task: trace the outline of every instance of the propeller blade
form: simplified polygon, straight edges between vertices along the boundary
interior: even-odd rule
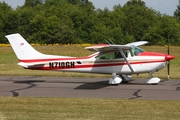
[[[170,61],[168,61],[167,67],[168,77],[168,81],[170,78]],[[169,38],[168,39],[168,50],[167,51],[168,55],[170,55],[170,51]]]
[[[167,65],[168,77],[168,81],[170,78],[170,62],[169,60]]]

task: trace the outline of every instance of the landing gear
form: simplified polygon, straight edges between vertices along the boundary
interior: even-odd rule
[[[156,70],[150,72],[149,75],[150,77],[144,80],[144,82],[148,84],[155,85],[159,83],[161,81],[160,78],[156,77],[153,77],[153,73],[158,71],[160,69],[156,69]]]
[[[119,77],[115,74],[117,73],[113,73],[112,76],[109,81],[109,84],[114,85],[120,84],[121,83],[126,84],[133,79],[132,78],[130,75],[119,75]]]
[[[128,75],[120,75],[122,79],[122,82],[121,83],[125,84],[130,83],[128,82],[132,80],[132,76]]]
[[[155,85],[160,82],[160,79],[157,77],[153,77],[152,73],[153,75],[153,72],[148,75],[151,77],[143,81],[148,84]]]
[[[160,82],[160,79],[157,77],[151,77],[149,78],[144,81],[145,83],[155,85]]]
[[[132,78],[130,75],[121,75],[117,76],[116,73],[113,73],[111,78],[109,80],[109,84],[112,85],[117,85],[121,83],[126,84],[133,79]],[[154,85],[158,84],[161,80],[159,80],[161,79],[157,77],[153,77],[151,74],[150,77],[144,80],[144,83]]]
[[[109,84],[113,85],[117,85],[121,83],[122,81],[123,80],[119,77],[117,77],[116,73],[113,73],[112,76],[109,81]]]

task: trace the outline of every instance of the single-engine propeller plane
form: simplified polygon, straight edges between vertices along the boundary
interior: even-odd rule
[[[10,43],[19,61],[18,65],[19,65],[27,69],[38,70],[49,70],[67,72],[74,72],[91,73],[110,74],[113,76],[109,80],[109,84],[118,84],[122,82],[127,83],[133,78],[129,75],[136,74],[147,73],[151,76],[145,80],[145,83],[152,84],[156,84],[160,82],[160,78],[154,77],[151,75],[155,72],[157,72],[165,67],[166,63],[176,57],[166,54],[159,53],[153,52],[147,52],[137,46],[139,46],[149,43],[145,41],[134,42],[124,45],[117,45],[112,43],[106,44],[100,44],[84,48],[91,51],[95,51],[95,53],[91,55],[84,57],[71,57],[67,56],[49,55],[41,53],[35,50],[21,35],[17,33],[18,34],[13,34],[5,36]]]

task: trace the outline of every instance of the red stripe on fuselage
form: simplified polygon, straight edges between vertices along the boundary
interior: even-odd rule
[[[126,62],[121,60],[121,61],[112,62],[112,63],[107,61],[107,64],[106,61],[102,61],[105,63],[96,63],[94,60],[94,63],[90,64],[89,63],[85,64],[87,63],[79,64],[74,64],[76,65],[72,68],[65,68],[67,67],[62,68],[58,67],[56,68],[52,68],[47,65],[45,66],[34,66],[29,69],[45,70],[59,70],[68,69],[85,68],[102,67],[114,66],[118,66],[127,65],[127,63]],[[44,63],[56,61],[57,62],[72,61],[74,62],[79,61],[83,62],[83,60],[88,60],[90,58],[94,57],[98,55],[98,54],[98,53],[91,56],[82,57],[66,58],[55,58],[39,59],[32,59],[24,60],[20,60],[18,61],[27,63],[40,62],[46,62]],[[136,64],[144,64],[153,63],[162,62],[166,62],[166,60],[164,59],[160,59],[162,60],[151,60],[147,61],[149,60],[139,61],[129,61],[131,65]],[[158,53],[152,52],[143,52],[137,55],[138,56],[150,56],[155,57],[159,56],[160,57],[164,56],[164,57],[167,55],[165,54]],[[90,62],[92,62],[91,60]]]
[[[127,65],[127,63],[126,62],[116,63],[118,62],[114,63],[105,63],[101,64],[103,63],[99,64],[93,64],[95,63],[91,64],[82,64],[78,65],[80,64],[74,64],[76,65],[72,68],[65,68],[67,67],[61,68],[57,67],[53,68],[48,67],[50,66],[37,67],[33,67],[29,69],[42,70],[61,70],[74,69],[83,68],[87,68],[102,67],[116,66],[120,66]],[[130,62],[131,65],[140,64],[157,63],[158,61],[158,63],[163,62],[167,62],[164,60],[155,60],[153,61],[142,61]]]

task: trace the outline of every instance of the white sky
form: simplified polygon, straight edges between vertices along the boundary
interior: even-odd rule
[[[160,13],[164,14],[173,15],[175,10],[177,9],[177,5],[179,4],[179,0],[142,0],[145,1],[147,7],[148,6],[150,8],[157,10],[155,11],[160,11]],[[114,5],[116,5],[120,4],[122,6],[129,0],[88,0],[92,2],[93,2],[94,6],[97,8],[98,8],[102,9],[106,7],[111,10],[112,10]],[[13,8],[16,8],[18,6],[22,6],[24,4],[25,0],[0,0],[0,2],[4,1]]]

